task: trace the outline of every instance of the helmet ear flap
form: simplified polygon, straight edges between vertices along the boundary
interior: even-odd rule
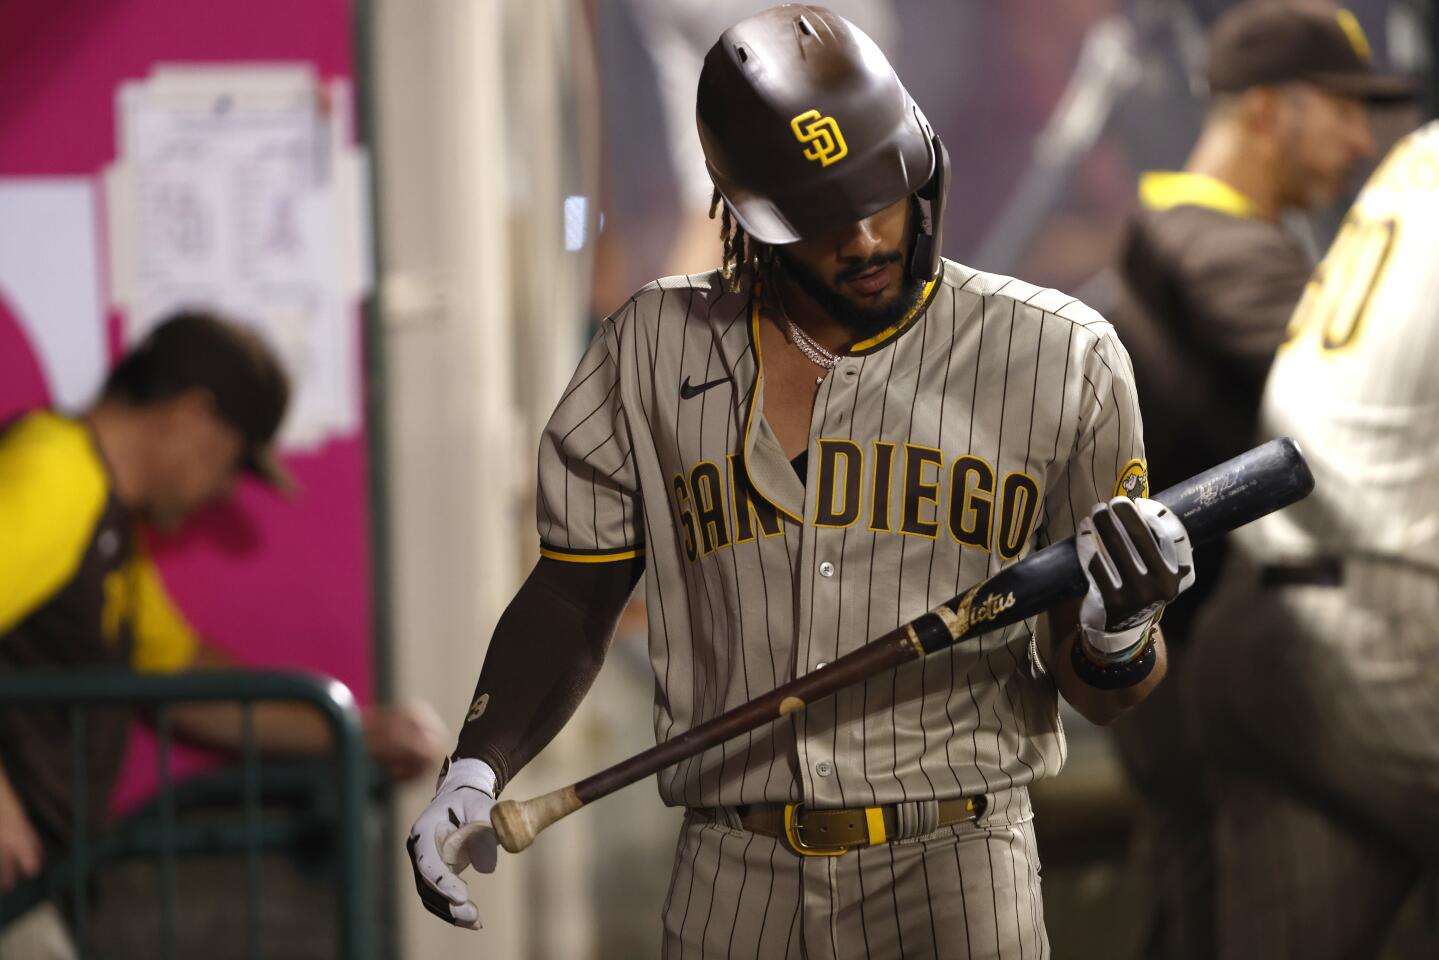
[[[937,135],[932,135],[930,141],[935,157],[934,171],[928,182],[915,193],[920,205],[922,218],[915,226],[915,234],[910,259],[910,273],[915,278],[926,282],[938,274],[940,267],[942,219],[949,179],[950,167],[947,150]]]

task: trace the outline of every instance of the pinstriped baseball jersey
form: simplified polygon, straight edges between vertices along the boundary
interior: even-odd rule
[[[1439,355],[1439,274],[1433,269],[1439,237],[1439,125],[1432,124],[1409,136],[1391,153],[1360,194],[1296,310],[1286,342],[1273,365],[1262,408],[1261,428],[1265,436],[1294,436],[1317,477],[1314,495],[1236,534],[1258,560],[1352,553],[1404,558],[1439,571],[1439,380],[1434,374],[1434,358]]]
[[[806,482],[796,475],[762,414],[765,383],[758,324],[767,323],[749,289],[729,293],[715,273],[666,279],[646,287],[601,327],[544,434],[540,457],[539,531],[545,556],[581,563],[644,555],[658,738],[669,738],[852,650],[934,606],[1046,542],[1067,536],[1092,503],[1145,485],[1142,438],[1128,358],[1107,322],[1070,296],[947,262],[919,307],[892,329],[854,346],[822,380],[812,413]],[[801,800],[816,806],[854,806],[984,793],[1055,774],[1066,756],[1053,683],[1038,664],[1030,631],[1021,624],[859,685],[661,773],[660,790],[667,803],[700,806]]]

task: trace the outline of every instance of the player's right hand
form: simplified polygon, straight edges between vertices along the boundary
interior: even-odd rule
[[[497,859],[497,841],[489,822],[490,812],[495,803],[495,773],[484,761],[468,758],[449,761],[442,771],[435,797],[413,824],[407,842],[418,892],[425,906],[431,913],[455,925],[473,929],[481,928],[477,906],[470,898],[466,884],[458,876],[468,865],[483,873],[493,872]]]

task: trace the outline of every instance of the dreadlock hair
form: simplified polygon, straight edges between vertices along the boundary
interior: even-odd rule
[[[709,210],[709,219],[715,219],[719,215],[721,227],[720,234],[723,245],[723,256],[720,273],[730,292],[738,292],[743,284],[745,272],[749,272],[753,279],[767,281],[774,258],[774,250],[770,245],[761,243],[750,237],[732,214],[717,188],[712,192],[712,200]]]

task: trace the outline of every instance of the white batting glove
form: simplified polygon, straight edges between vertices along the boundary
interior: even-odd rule
[[[1103,661],[1117,663],[1126,662],[1142,649],[1152,625],[1166,604],[1194,583],[1195,577],[1191,543],[1180,519],[1168,508],[1156,500],[1119,497],[1095,505],[1089,516],[1080,520],[1076,535],[1076,550],[1089,584],[1079,615],[1083,642]]]
[[[414,870],[417,890],[426,908],[435,915],[455,925],[473,929],[482,928],[477,907],[470,898],[467,885],[457,876],[471,865],[480,873],[493,873],[497,860],[497,840],[488,820],[495,801],[496,774],[485,762],[475,759],[464,758],[448,762],[441,775],[434,798],[413,824],[406,844]]]

